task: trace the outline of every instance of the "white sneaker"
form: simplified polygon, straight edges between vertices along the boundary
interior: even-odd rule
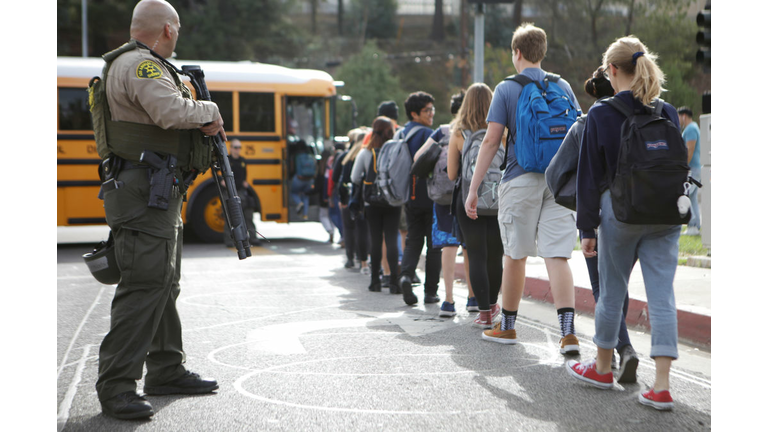
[[[692,236],[696,235],[700,235],[700,231],[699,228],[693,227],[688,227],[684,234],[684,235],[688,235]]]
[[[370,267],[368,266],[366,266],[361,268],[361,274],[368,276],[371,274]]]

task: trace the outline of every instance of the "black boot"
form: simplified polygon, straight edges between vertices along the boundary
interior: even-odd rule
[[[153,408],[149,402],[134,391],[130,391],[121,393],[106,400],[101,403],[103,414],[114,418],[126,420],[133,419],[142,419],[150,417],[154,414]]]
[[[161,385],[144,385],[144,392],[148,395],[188,394],[198,394],[209,393],[219,388],[217,381],[212,379],[203,379],[197,374],[186,370],[185,374],[178,378]]]
[[[403,275],[400,279],[400,289],[403,296],[404,302],[409,305],[413,305],[417,303],[418,299],[413,292],[411,279],[407,275]]]

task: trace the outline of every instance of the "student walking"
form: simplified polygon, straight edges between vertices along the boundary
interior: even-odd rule
[[[503,261],[503,250],[497,216],[493,215],[478,216],[475,220],[468,218],[461,199],[456,199],[454,210],[468,254],[464,256],[469,263],[469,277],[479,309],[479,314],[474,323],[483,328],[491,328],[493,317],[498,315],[501,309],[497,302],[502,279]],[[461,156],[466,144],[465,136],[487,128],[486,116],[493,96],[489,87],[483,83],[476,83],[469,87],[452,129],[448,150],[448,177],[454,181],[460,176],[462,163]]]
[[[440,155],[430,171],[427,188],[430,195],[434,192],[438,197],[434,204],[433,210],[432,241],[433,248],[441,249],[441,262],[445,299],[442,304],[439,313],[439,317],[452,317],[457,315],[453,293],[456,259],[459,246],[464,247],[464,265],[468,288],[467,311],[477,311],[477,305],[469,275],[469,268],[468,253],[461,235],[454,211],[452,212],[450,190],[447,195],[437,194],[443,191],[442,185],[451,186],[451,179],[447,171],[447,153],[452,129],[455,123],[456,117],[463,103],[465,91],[452,95],[450,110],[454,118],[450,124],[442,125],[435,130],[414,156],[414,167],[420,157],[434,148],[440,148]],[[447,199],[447,203],[440,200]]]
[[[575,198],[578,162],[578,157],[581,146],[587,115],[581,115],[568,132],[559,151],[553,159],[545,174],[548,185],[555,196],[564,199],[564,204],[575,210]],[[613,356],[610,368],[618,369],[617,381],[621,383],[636,383],[636,371],[639,359],[631,343],[626,324],[626,320],[629,304],[629,294],[624,299],[621,324],[616,351],[619,355],[620,360],[617,365]],[[592,77],[586,80],[584,84],[584,89],[587,94],[597,99],[597,103],[614,96],[615,92],[602,65],[594,72]],[[586,256],[585,260],[589,275],[594,299],[597,305],[600,297],[600,287],[597,256]],[[569,195],[566,201],[562,195]]]
[[[338,160],[333,171],[333,179],[337,186],[339,205],[341,209],[343,224],[344,244],[347,260],[344,267],[352,270],[355,266],[355,255],[362,268],[367,268],[369,244],[369,238],[368,225],[362,213],[362,206],[354,212],[350,204],[353,187],[351,175],[354,162],[362,147],[365,133],[362,129],[353,129],[348,133],[350,148],[338,156]]]
[[[433,201],[428,197],[425,179],[419,179],[414,176],[410,187],[411,193],[408,201],[405,205],[405,210],[407,225],[406,247],[403,253],[402,266],[402,274],[400,281],[404,302],[409,305],[415,304],[418,300],[412,289],[416,273],[416,269],[421,256],[425,241],[427,245],[424,287],[424,304],[437,303],[441,300],[437,293],[441,268],[441,250],[433,248],[431,234],[433,218]],[[431,127],[433,122],[435,110],[434,99],[430,94],[423,92],[416,92],[409,95],[405,102],[406,113],[410,121],[404,126],[402,136],[407,137],[413,128],[419,128],[407,143],[412,158],[432,133]]]
[[[390,293],[394,294],[399,293],[399,288],[397,276],[399,272],[397,248],[397,230],[400,213],[400,207],[394,207],[382,202],[374,203],[366,201],[364,207],[365,220],[368,224],[370,235],[370,274],[371,280],[369,290],[375,292],[381,292],[381,283],[380,276],[382,253],[382,241],[387,243],[387,259],[392,277],[389,285]],[[364,199],[366,199],[366,188],[370,185],[363,185],[364,181],[368,183],[375,178],[376,157],[382,145],[393,137],[394,131],[392,122],[388,117],[380,116],[373,121],[373,134],[371,140],[358,154],[355,160],[351,175],[351,179],[356,188],[361,187]]]
[[[528,131],[526,126],[534,121],[536,110],[518,109],[521,104],[527,107],[528,99],[518,98],[527,91],[547,92],[548,99],[560,94],[558,111],[570,116],[546,127],[547,131],[561,132],[560,141],[575,119],[580,107],[567,81],[540,69],[547,49],[546,32],[530,24],[522,24],[514,33],[511,44],[514,65],[519,75],[504,81],[496,87],[487,118],[488,129],[482,144],[471,185],[465,204],[466,215],[471,219],[477,219],[478,189],[499,148],[504,129],[508,127],[506,166],[499,190],[498,219],[504,250],[504,262],[502,290],[502,320],[495,327],[482,333],[483,339],[499,343],[517,344],[515,323],[525,283],[525,268],[528,255],[544,257],[561,331],[560,350],[561,354],[575,354],[579,352],[578,338],[574,334],[575,293],[572,274],[568,263],[576,240],[576,226],[573,212],[556,203],[546,184],[543,171],[527,170],[519,160],[518,149],[523,156],[526,149],[534,146],[530,138],[517,142],[517,136],[520,131]]]
[[[601,388],[611,388],[614,382],[610,367],[613,350],[617,345],[622,317],[622,307],[628,288],[628,281],[635,256],[640,260],[648,301],[652,338],[651,354],[656,366],[656,377],[652,388],[638,395],[640,402],[660,410],[672,409],[674,405],[670,392],[669,376],[672,361],[678,357],[677,315],[673,287],[681,228],[681,224],[640,224],[619,222],[612,197],[622,143],[622,129],[627,116],[604,100],[592,107],[587,118],[579,161],[577,214],[578,226],[583,232],[581,247],[585,256],[598,256],[600,299],[596,306],[594,342],[597,346],[597,359],[585,362],[568,361],[565,367],[571,376]],[[636,37],[624,37],[615,41],[603,55],[603,66],[616,93],[613,99],[638,113],[648,112],[649,106],[658,107],[658,97],[663,89],[664,75],[656,63],[656,58]],[[643,146],[644,151],[667,155],[676,143],[668,138]],[[669,104],[663,103],[662,117],[679,130],[677,110]],[[685,148],[682,137],[678,136],[681,157],[685,159]],[[610,179],[611,184],[606,187],[605,179]]]

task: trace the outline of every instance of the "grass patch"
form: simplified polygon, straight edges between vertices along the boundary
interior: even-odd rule
[[[686,265],[688,257],[693,256],[707,256],[709,250],[703,246],[700,235],[689,236],[687,235],[681,235],[679,241],[679,252],[678,265]],[[578,240],[573,251],[581,251],[580,243]]]
[[[702,245],[701,235],[695,235],[691,236],[687,235],[681,235],[679,242],[679,257],[678,261],[680,265],[685,265],[689,256],[706,256],[708,253],[708,249]]]

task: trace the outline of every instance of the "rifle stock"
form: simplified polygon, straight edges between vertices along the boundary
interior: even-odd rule
[[[229,163],[226,146],[220,135],[205,138],[211,144],[214,155],[211,165],[212,172],[221,200],[223,213],[230,228],[230,233],[237,251],[239,259],[244,259],[251,256],[249,237],[240,201],[234,180],[234,176]],[[198,99],[208,101],[212,99],[205,83],[203,70],[198,66],[184,65],[181,72],[188,76],[197,93]],[[221,183],[222,177],[224,181],[224,187],[222,190]],[[223,177],[218,174],[219,169]]]

